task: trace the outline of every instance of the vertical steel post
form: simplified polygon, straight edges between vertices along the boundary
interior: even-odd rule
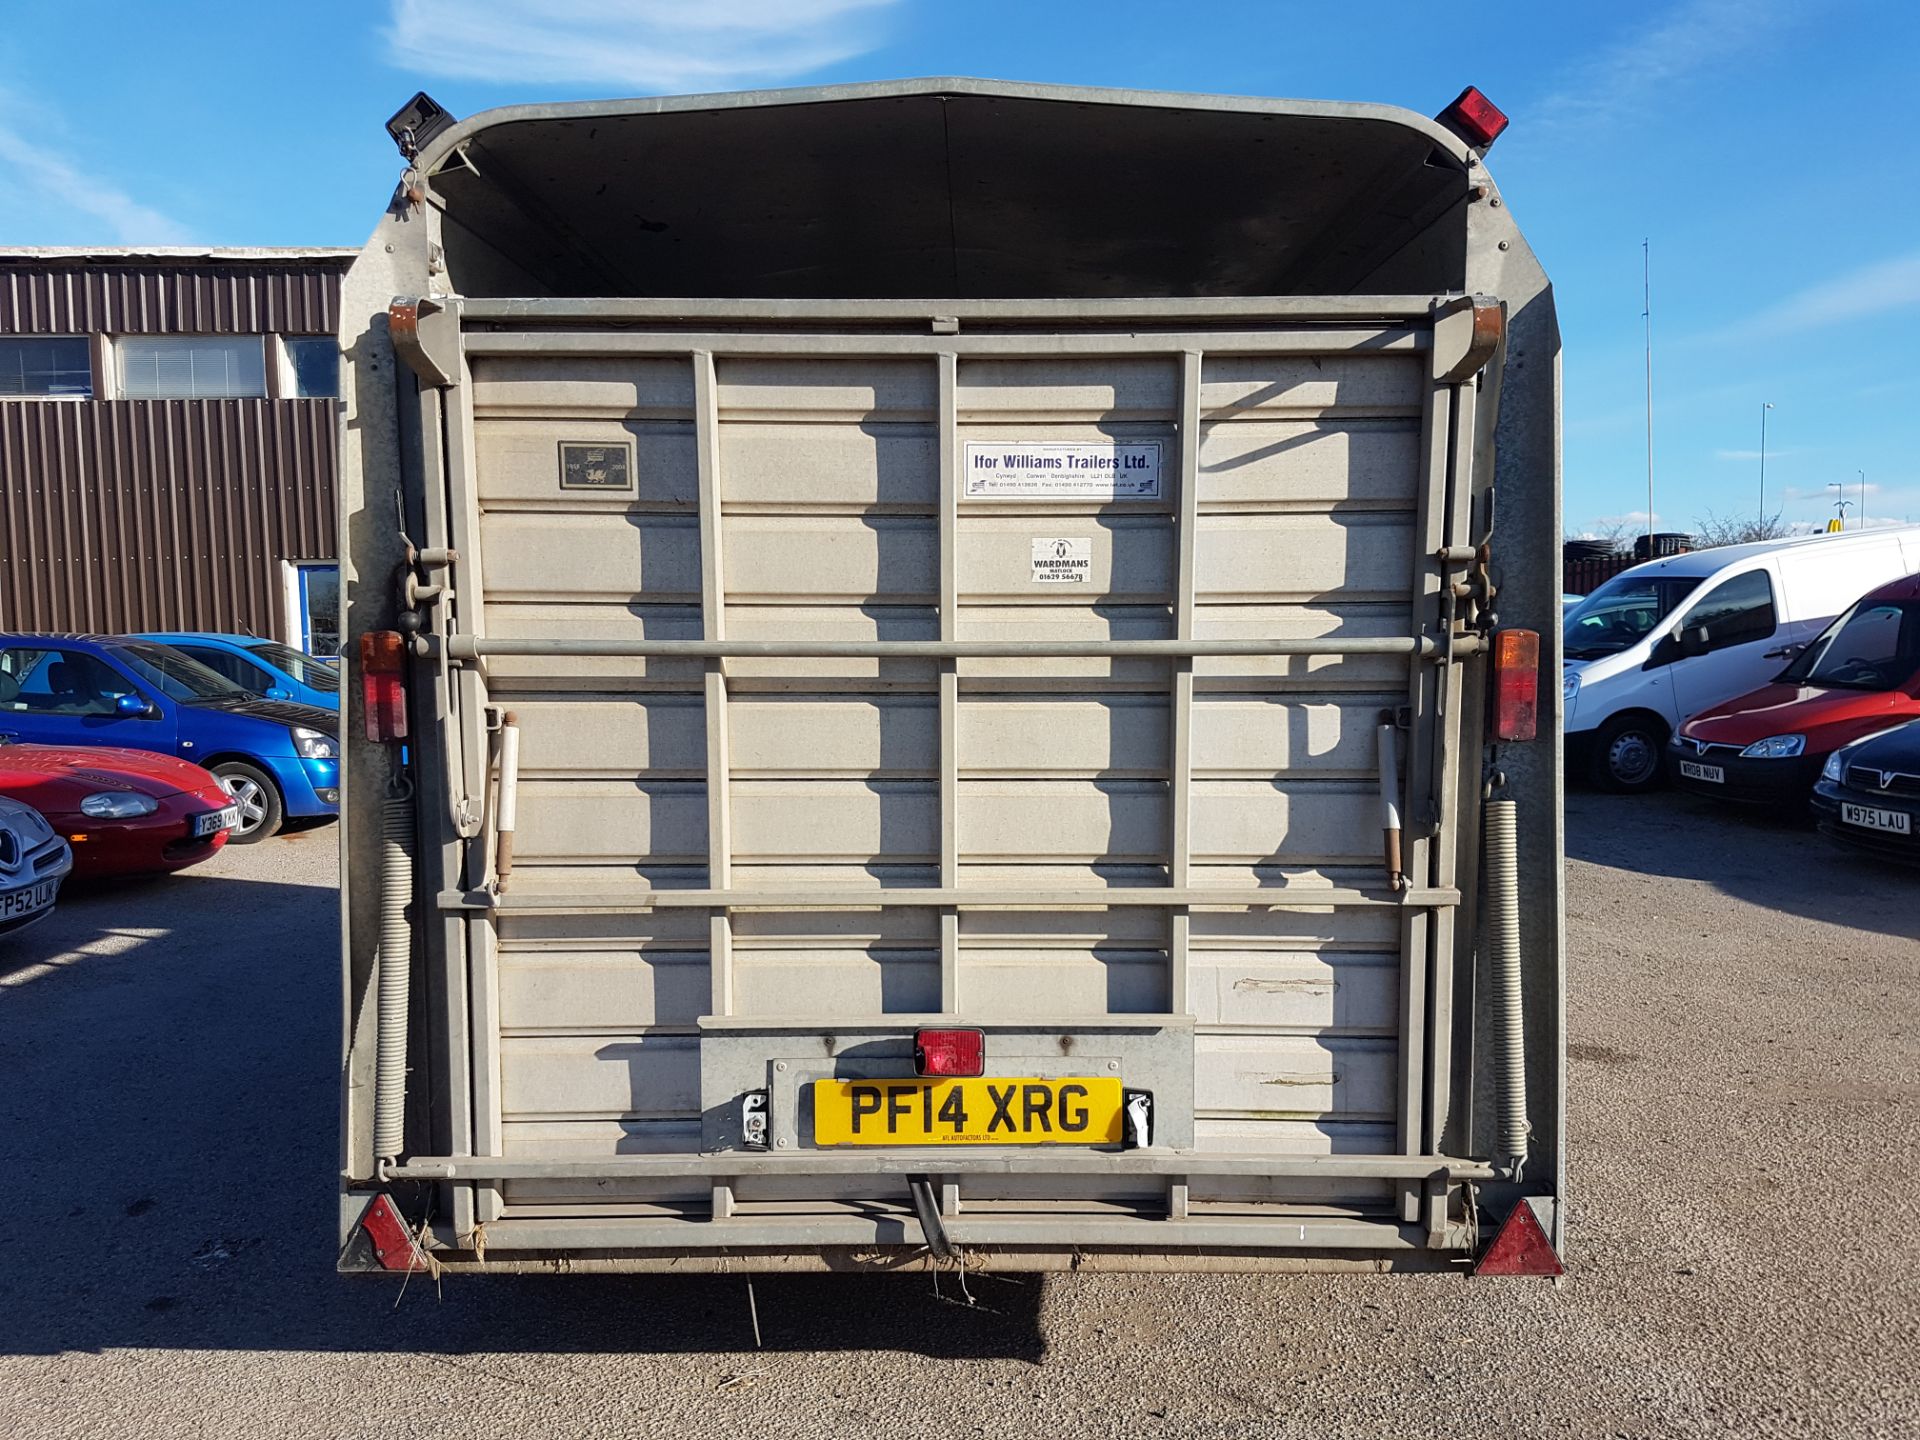
[[[1441,381],[1442,359],[1436,348],[1428,356],[1418,468],[1414,477],[1416,518],[1410,629],[1416,638],[1439,626],[1449,611],[1445,593],[1450,577],[1438,554],[1446,540],[1446,503],[1452,390]],[[1428,910],[1407,910],[1400,925],[1401,988],[1397,1148],[1401,1154],[1422,1154],[1427,1047],[1426,1024],[1431,933]],[[1415,888],[1430,884],[1434,754],[1431,737],[1438,686],[1433,667],[1415,661],[1408,669],[1409,728],[1401,809],[1404,828],[1402,852],[1408,883]],[[1418,1184],[1400,1186],[1401,1218],[1411,1224],[1421,1219],[1423,1195]]]
[[[937,355],[938,541],[938,606],[939,638],[943,641],[957,640],[957,499],[960,459],[958,427],[957,356],[950,351]],[[940,841],[940,886],[951,890],[959,885],[958,826],[958,720],[957,661],[950,657],[939,661],[939,712],[938,737]],[[948,905],[940,910],[940,989],[942,1014],[958,1014],[960,1004],[959,969],[959,911]]]
[[[698,351],[691,355],[694,386],[694,419],[700,538],[703,639],[725,639],[724,539],[721,494],[716,371],[712,352]],[[704,681],[709,889],[725,889],[731,886],[731,859],[727,690],[724,659],[707,660]],[[722,905],[710,912],[709,945],[712,1014],[722,1016],[734,1013],[730,912]]]
[[[1452,887],[1458,883],[1461,842],[1460,812],[1463,768],[1460,752],[1466,695],[1464,664],[1429,667],[1438,690],[1434,723],[1432,773],[1436,776],[1441,827],[1433,843],[1431,885]],[[1434,929],[1431,1059],[1427,1146],[1438,1146],[1449,1103],[1453,949],[1456,917],[1452,910],[1432,917]],[[1455,387],[1444,544],[1462,548],[1473,544],[1475,469],[1479,403],[1478,381],[1471,378]]]
[[[413,750],[420,826],[415,867],[432,866],[431,856],[437,848],[441,878],[465,877],[466,845],[460,834],[466,823],[461,811],[467,803],[465,737],[457,685],[444,655],[432,662],[432,712],[459,739],[448,747],[417,747]],[[427,1032],[434,1052],[444,1057],[445,1073],[453,1078],[469,1074],[471,1026],[469,1010],[465,920],[444,915],[429,950],[424,1001]],[[420,485],[424,545],[433,548],[450,547],[449,511],[450,463],[447,412],[452,401],[447,390],[424,384],[419,388]],[[431,1090],[431,1126],[437,1143],[448,1143],[453,1154],[471,1153],[473,1129],[472,1094],[468,1086],[455,1083]],[[457,1230],[470,1230],[475,1216],[473,1188],[462,1183],[445,1186],[447,1212]],[[445,629],[450,620],[444,603],[431,622]]]
[[[1189,349],[1180,359],[1179,465],[1176,546],[1175,639],[1190,640],[1194,637],[1202,353]],[[1193,659],[1189,655],[1171,660],[1169,786],[1169,884],[1182,889],[1190,884],[1192,767]],[[1181,905],[1169,911],[1169,1013],[1186,1014],[1191,1012],[1189,973],[1191,911]]]
[[[471,369],[462,350],[457,386],[445,390],[450,543],[459,556],[445,573],[448,631],[483,635],[486,631]],[[465,922],[470,1046],[472,1154],[497,1155],[503,1152],[500,1076],[497,941],[492,917],[470,917]],[[484,666],[463,666],[453,672],[452,696],[458,705],[466,792],[475,809],[475,835],[466,842],[468,883],[477,887],[486,881],[490,823],[486,812],[492,749],[485,719],[489,692]],[[473,1186],[475,1222],[498,1219],[504,1205],[501,1185]]]
[[[1190,349],[1180,356],[1179,462],[1174,621],[1175,639],[1193,640],[1195,624],[1196,561],[1203,354]],[[1182,656],[1171,660],[1169,735],[1169,884],[1177,889],[1189,886],[1191,876],[1192,742],[1194,687],[1194,657]],[[1169,983],[1168,1012],[1183,1015],[1192,1014],[1190,975],[1191,909],[1183,904],[1168,911]],[[1171,1176],[1167,1188],[1167,1214],[1170,1221],[1185,1221],[1189,1215],[1189,1176]]]

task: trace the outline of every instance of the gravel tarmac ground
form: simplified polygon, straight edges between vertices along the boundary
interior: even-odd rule
[[[54,918],[0,946],[0,1164],[9,1186],[0,1239],[0,1437],[347,1436],[1205,1436],[1920,1436],[1920,876],[1845,857],[1814,834],[1680,798],[1569,799],[1572,1201],[1567,1279],[1559,1283],[1434,1276],[977,1278],[972,1309],[922,1276],[763,1278],[754,1283],[765,1349],[754,1349],[743,1278],[463,1277],[408,1287],[333,1275],[337,1006],[333,830],[279,838],[170,879],[65,895]]]

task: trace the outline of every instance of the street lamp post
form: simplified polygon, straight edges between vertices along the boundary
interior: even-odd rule
[[[1765,481],[1767,413],[1774,408],[1772,402],[1764,402],[1762,408],[1760,434],[1760,484],[1758,517],[1764,524],[1765,518]]]

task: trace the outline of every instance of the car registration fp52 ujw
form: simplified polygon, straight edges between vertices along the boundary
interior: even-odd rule
[[[52,904],[58,892],[60,882],[55,879],[0,894],[0,922],[13,920],[44,909]]]
[[[1115,1144],[1122,1140],[1122,1084],[1118,1077],[991,1078],[820,1080],[813,1084],[814,1138],[817,1145],[1059,1144]]]

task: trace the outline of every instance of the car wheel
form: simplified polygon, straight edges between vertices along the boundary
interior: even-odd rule
[[[212,772],[237,806],[240,813],[238,823],[229,831],[228,844],[251,844],[265,839],[280,831],[284,818],[284,808],[276,785],[265,772],[250,764],[238,761],[226,761],[212,767]]]
[[[1597,735],[1592,754],[1591,778],[1596,787],[1617,793],[1640,793],[1655,788],[1661,781],[1666,732],[1660,722],[1650,716],[1622,715],[1608,722]]]

